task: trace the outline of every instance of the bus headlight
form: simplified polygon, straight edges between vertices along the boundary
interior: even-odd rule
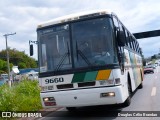
[[[100,85],[116,85],[121,83],[120,78],[116,78],[114,79],[102,80],[98,80]]]
[[[54,97],[47,97],[43,98],[43,100],[44,102],[55,101]]]
[[[46,102],[50,99],[47,97],[42,99],[44,100],[42,101]]]
[[[114,83],[114,79],[111,79],[107,80],[99,80],[100,85],[113,85]]]

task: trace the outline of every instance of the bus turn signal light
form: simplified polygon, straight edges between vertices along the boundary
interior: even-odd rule
[[[45,97],[44,99],[43,97],[44,105],[47,106],[52,106],[56,105],[56,101],[55,101],[54,97]]]

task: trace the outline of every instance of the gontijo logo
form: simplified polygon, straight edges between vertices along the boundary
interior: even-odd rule
[[[45,80],[45,84],[54,83],[64,82],[64,78],[62,77],[58,78],[54,78],[48,79]]]

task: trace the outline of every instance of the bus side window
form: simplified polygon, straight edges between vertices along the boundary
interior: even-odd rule
[[[115,29],[119,28],[119,23],[116,17],[113,16],[113,20]],[[122,47],[118,46],[118,54],[121,55],[119,54],[123,53],[123,51]],[[117,30],[116,32],[116,37],[117,35]]]
[[[130,41],[132,50],[134,50],[133,40],[131,34],[130,35]]]
[[[121,23],[119,24],[120,28],[120,32],[123,33],[124,38],[125,40],[124,39],[125,43],[125,46],[127,46],[126,36],[125,33],[125,29],[122,25]]]
[[[120,22],[114,17],[113,18],[113,19],[115,27],[119,28],[119,31],[123,33],[124,33],[125,39],[124,37],[125,41],[125,45],[126,43],[126,37],[124,29]],[[118,54],[120,58],[120,63],[123,63],[124,62],[124,58],[123,60],[124,56],[123,57],[124,53],[124,48],[122,46],[118,46]],[[116,33],[116,35],[117,35],[117,34]]]
[[[136,51],[135,40],[132,36],[133,42],[134,51]]]
[[[128,36],[128,40],[130,48],[133,49],[131,38],[129,31],[128,33],[127,31]]]
[[[129,36],[127,30],[125,30],[126,39],[127,45],[130,49],[131,48],[130,43],[130,41]]]
[[[135,40],[133,36],[130,36],[132,47],[132,48],[135,52],[136,50]]]
[[[137,41],[135,41],[136,51],[137,53],[138,51],[138,46]]]
[[[115,27],[119,27],[119,24],[116,18],[113,16],[113,20],[114,24]]]
[[[138,53],[140,53],[139,42],[138,44]]]
[[[132,38],[130,33],[128,33],[129,37],[130,44],[130,48],[133,50]]]

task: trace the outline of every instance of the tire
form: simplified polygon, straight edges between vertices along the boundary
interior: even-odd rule
[[[76,111],[76,107],[66,107],[67,110],[72,112],[75,111]]]
[[[143,83],[141,81],[141,83],[138,87],[138,89],[142,89],[143,87]]]
[[[141,73],[141,83],[138,87],[138,89],[142,89],[143,87],[142,75]]]
[[[130,105],[131,103],[131,87],[128,83],[128,90],[129,96],[128,97],[123,104],[124,107],[126,107]]]

